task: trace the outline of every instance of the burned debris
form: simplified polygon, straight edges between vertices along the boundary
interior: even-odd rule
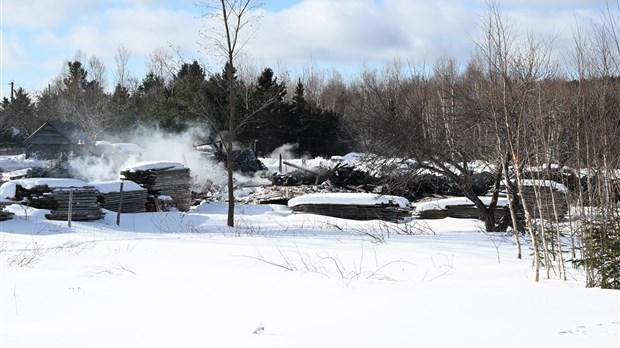
[[[267,170],[267,168],[258,158],[253,150],[248,148],[244,148],[240,149],[235,149],[232,151],[233,161],[232,165],[235,172],[240,172],[245,174],[249,174]],[[227,152],[221,140],[217,141],[210,139],[210,142],[193,146],[206,157],[220,163],[226,164],[228,159]]]

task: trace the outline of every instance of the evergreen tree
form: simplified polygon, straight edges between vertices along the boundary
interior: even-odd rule
[[[239,140],[247,144],[251,144],[256,141],[256,149],[263,154],[269,153],[282,144],[286,135],[286,125],[285,114],[286,108],[283,100],[286,94],[286,87],[284,83],[280,83],[274,75],[273,70],[269,68],[265,68],[259,77],[253,91],[250,103],[250,109],[257,111],[255,117],[243,128],[238,136]]]
[[[0,108],[0,138],[3,143],[9,143],[14,146],[21,145],[21,141],[29,134],[30,124],[35,118],[35,106],[27,92],[21,87],[15,91],[13,99],[3,98]]]

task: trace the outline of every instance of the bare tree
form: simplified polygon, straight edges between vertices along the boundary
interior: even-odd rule
[[[119,85],[122,87],[128,87],[129,71],[129,61],[131,54],[128,48],[124,45],[120,45],[114,58],[116,63],[115,80],[115,85]]]
[[[207,42],[207,48],[217,55],[224,58],[228,66],[226,78],[228,82],[228,135],[226,143],[227,161],[228,201],[228,214],[227,225],[234,228],[234,207],[233,154],[234,136],[236,132],[236,107],[235,103],[236,95],[234,76],[235,66],[238,57],[244,45],[253,33],[253,29],[259,18],[256,11],[260,6],[259,2],[251,0],[215,0],[198,3],[204,9],[207,20],[207,26],[200,34]]]

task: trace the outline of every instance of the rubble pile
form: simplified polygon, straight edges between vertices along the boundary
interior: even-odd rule
[[[152,212],[177,210],[182,211],[189,211],[192,203],[191,190],[191,180],[190,169],[186,168],[181,165],[174,165],[170,166],[158,166],[151,168],[140,169],[139,167],[121,171],[121,175],[123,179],[133,181],[142,187],[147,190],[148,197],[146,205],[146,211]]]

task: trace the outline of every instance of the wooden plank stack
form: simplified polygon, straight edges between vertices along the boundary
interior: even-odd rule
[[[121,213],[142,213],[146,211],[146,205],[148,196],[147,189],[142,190],[124,191],[122,193],[122,198]],[[104,194],[100,194],[98,198],[99,202],[103,208],[111,211],[118,212],[119,208],[119,202],[121,198],[121,192],[109,192]]]
[[[478,209],[474,204],[468,204],[464,205],[449,205],[445,206],[445,209],[430,209],[419,212],[417,216],[421,219],[441,219],[449,217],[451,218],[468,219],[481,219],[481,214]],[[506,210],[501,206],[495,208],[494,213],[495,218],[498,222],[506,213]]]
[[[166,169],[157,169],[126,171],[122,171],[121,174],[124,179],[133,181],[147,190],[148,196],[148,201],[146,205],[146,210],[150,212],[175,210],[184,211],[189,211],[192,202],[191,195],[191,177],[189,168],[170,168]]]
[[[334,217],[355,220],[382,220],[396,222],[411,216],[411,209],[401,207],[395,204],[360,205],[350,204],[351,205],[335,204],[302,204],[291,207],[292,211],[298,213],[307,213]]]
[[[101,219],[104,215],[99,205],[97,198],[99,191],[90,186],[79,188],[59,188],[55,189],[50,193],[46,193],[40,201],[41,204],[47,205],[51,208],[42,208],[51,210],[50,214],[45,215],[47,219],[54,220],[68,220],[69,212],[69,204],[71,201],[71,220],[76,221],[88,221]]]
[[[540,186],[542,187],[526,186],[525,185],[523,194],[533,218],[540,218],[542,213],[542,219],[555,220],[557,213],[557,218],[559,219],[563,218],[568,211],[568,207],[566,199],[566,195],[563,191],[556,190],[550,187]],[[536,196],[538,194],[540,201],[540,206]]]

